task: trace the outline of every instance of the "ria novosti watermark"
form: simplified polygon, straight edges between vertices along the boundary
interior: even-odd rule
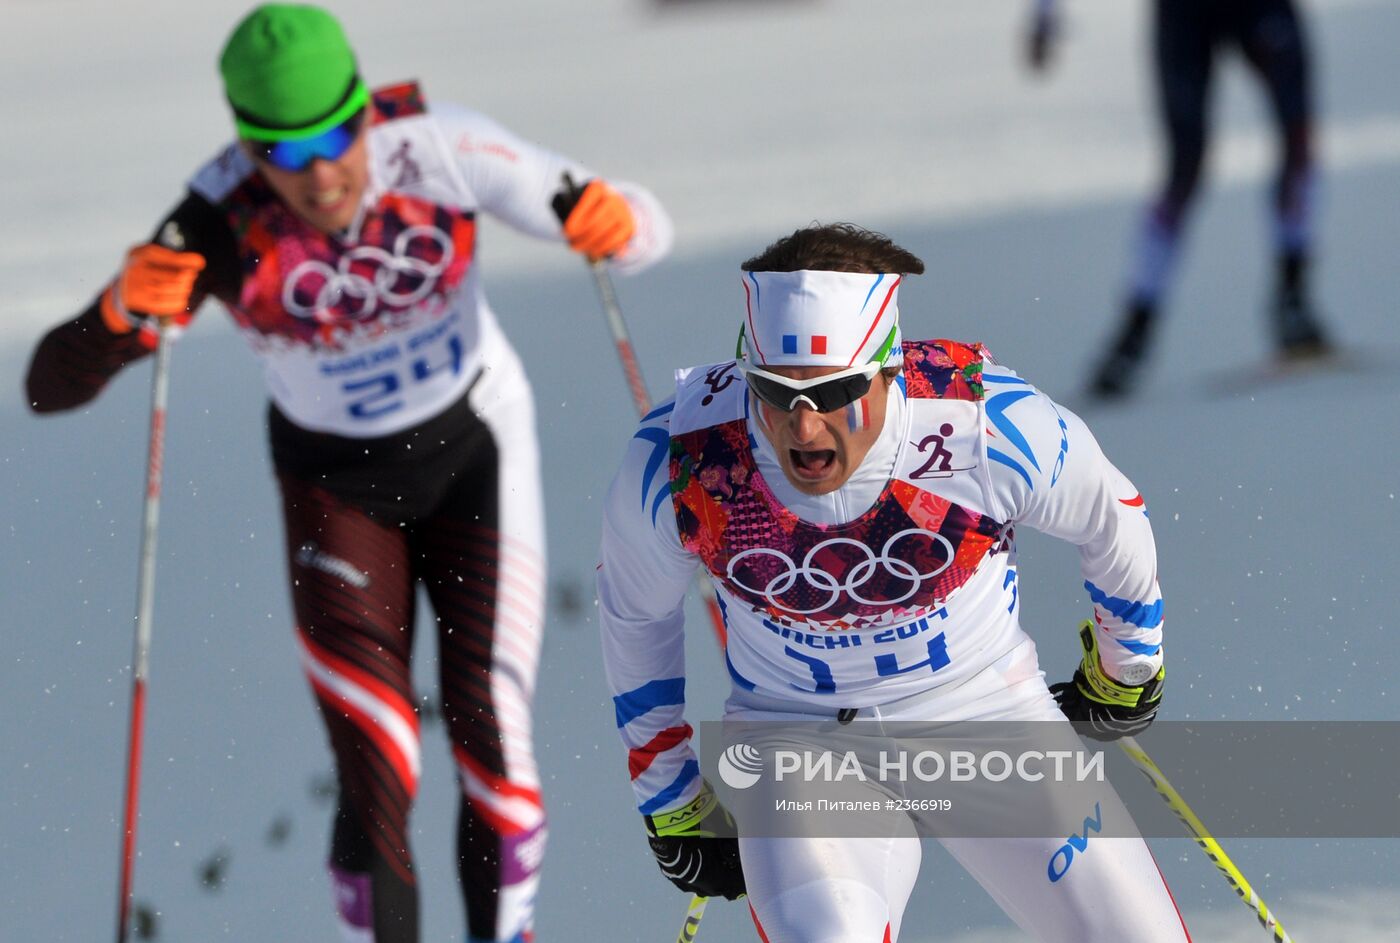
[[[747,835],[887,835],[903,829],[943,837],[1059,837],[1091,831],[1106,836],[1181,836],[1181,825],[1150,784],[1115,745],[1080,738],[1069,724],[1056,722],[996,723],[837,722],[833,720],[700,723],[701,769]],[[1217,837],[1400,837],[1400,791],[1393,772],[1400,767],[1400,722],[1180,722],[1160,721],[1139,739],[1166,775]]]
[[[775,783],[798,778],[805,783],[854,781],[907,782],[972,782],[979,779],[995,783],[1015,779],[1034,784],[1049,778],[1056,782],[1106,782],[1104,752],[1097,750],[1025,750],[1014,754],[993,748],[981,752],[967,749],[931,750],[879,750],[872,758],[855,751],[775,749],[772,754],[772,773]],[[761,779],[762,754],[750,744],[736,743],[727,747],[716,764],[722,781],[736,790],[750,788]]]

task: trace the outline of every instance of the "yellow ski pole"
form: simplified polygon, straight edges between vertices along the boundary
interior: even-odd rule
[[[1224,850],[1135,739],[1129,735],[1117,741],[1131,761],[1148,779],[1153,787],[1182,822],[1195,842],[1206,854],[1243,902],[1253,910],[1262,927],[1269,932],[1275,943],[1292,943],[1292,939]]]
[[[692,896],[687,911],[684,923],[677,938],[677,943],[694,943],[701,919],[708,903],[707,897],[696,894]]]

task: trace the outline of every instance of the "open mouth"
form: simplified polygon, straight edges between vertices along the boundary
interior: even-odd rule
[[[309,200],[314,207],[321,210],[337,207],[348,195],[349,187],[342,185],[331,189],[310,194]]]
[[[814,480],[819,479],[827,475],[833,467],[836,455],[834,450],[804,450],[790,449],[789,454],[791,465],[796,473],[801,477]]]

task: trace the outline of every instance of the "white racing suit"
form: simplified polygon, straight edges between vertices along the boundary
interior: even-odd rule
[[[545,550],[533,397],[523,368],[487,302],[477,263],[478,216],[489,215],[528,235],[562,244],[564,236],[551,204],[566,172],[579,184],[594,176],[582,166],[515,136],[485,115],[450,105],[428,105],[413,82],[375,91],[366,124],[370,182],[352,224],[342,233],[319,233],[279,198],[237,142],[229,145],[194,175],[187,198],[157,228],[159,242],[205,258],[190,309],[212,295],[224,305],[262,362],[270,396],[269,431],[282,497],[298,648],[335,753],[339,794],[330,858],[339,928],[346,943],[413,943],[419,939],[416,867],[408,835],[420,770],[419,715],[410,666],[420,583],[436,615],[442,714],[461,788],[457,863],[472,941],[528,941],[546,835],[545,813],[533,749],[532,703],[544,616]],[[138,333],[114,334],[94,303],[83,314],[51,331],[37,349],[28,380],[29,403],[40,412],[69,409],[91,400],[114,373],[148,353]],[[672,225],[656,199],[639,186],[617,183],[637,225],[612,264],[622,272],[639,270],[668,252]]]
[[[1105,668],[1112,676],[1161,665],[1162,609],[1151,530],[1141,495],[1106,458],[1083,422],[976,347],[936,341],[905,344],[905,371],[891,387],[882,434],[850,479],[834,493],[808,497],[788,484],[762,431],[750,427],[747,389],[731,362],[680,372],[675,397],[653,410],[634,437],[607,499],[598,583],[605,664],[639,809],[649,815],[686,805],[703,785],[684,715],[683,600],[698,565],[705,567],[725,613],[731,691],[725,719],[852,717],[884,721],[1039,720],[1067,724],[1048,692],[1032,640],[1020,629],[1013,526],[1031,526],[1077,546]],[[1164,881],[1141,837],[1091,837],[1066,866],[1062,838],[941,838],[946,848],[1034,939],[1050,941],[1178,941],[1189,938]],[[740,822],[740,846],[749,899],[762,935],[769,941],[895,940],[919,868],[920,840],[913,831],[876,838],[746,837]],[[1106,783],[1100,814],[1128,819],[1116,795]]]

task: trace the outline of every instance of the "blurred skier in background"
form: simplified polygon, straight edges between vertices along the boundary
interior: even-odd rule
[[[298,646],[335,753],[339,792],[329,864],[340,927],[347,943],[411,943],[418,939],[418,900],[407,824],[421,769],[418,721],[410,671],[416,584],[423,583],[436,615],[442,708],[462,791],[458,832],[458,864],[471,941],[529,941],[546,828],[533,745],[531,706],[544,616],[545,548],[533,398],[525,372],[487,303],[475,260],[478,214],[486,212],[522,232],[636,272],[669,251],[671,222],[654,197],[638,186],[606,183],[575,163],[521,139],[479,112],[427,102],[414,82],[371,91],[337,20],[314,5],[269,4],[257,7],[232,31],[219,64],[238,137],[192,176],[186,196],[146,242],[131,248],[118,275],[78,317],[53,328],[36,349],[27,379],[28,402],[37,413],[71,409],[92,400],[116,372],[150,353],[159,329],[174,332],[210,296],[225,305],[265,368],[272,457],[281,489]]]
[[[1116,337],[1094,370],[1090,391],[1104,398],[1120,397],[1132,390],[1146,358],[1179,250],[1188,211],[1199,183],[1208,140],[1208,95],[1216,58],[1227,47],[1236,47],[1261,81],[1268,96],[1280,143],[1280,163],[1273,191],[1273,236],[1275,275],[1270,312],[1272,338],[1281,359],[1314,358],[1328,353],[1331,346],[1310,297],[1308,278],[1312,255],[1315,176],[1309,54],[1303,24],[1292,0],[1155,0],[1154,46],[1159,107],[1168,142],[1167,169],[1161,191],[1146,208],[1136,240],[1122,317]],[[1027,58],[1032,68],[1043,71],[1051,64],[1062,28],[1057,0],[1037,0],[1027,36]]]

